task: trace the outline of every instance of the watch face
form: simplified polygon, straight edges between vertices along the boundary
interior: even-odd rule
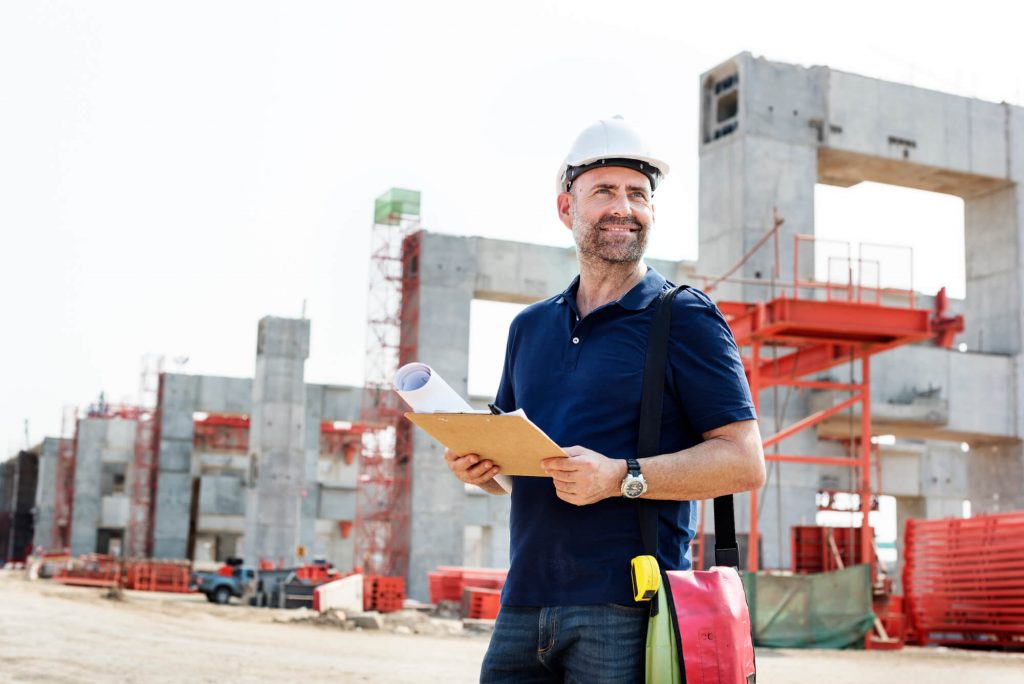
[[[632,498],[638,497],[643,493],[645,488],[643,480],[638,478],[634,479],[629,479],[623,486],[625,496]]]

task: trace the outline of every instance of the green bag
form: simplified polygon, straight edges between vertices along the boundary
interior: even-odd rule
[[[681,684],[681,668],[679,660],[679,649],[676,641],[673,614],[668,605],[665,593],[669,588],[664,584],[664,575],[662,575],[662,586],[653,600],[657,601],[657,614],[649,618],[646,649],[646,683],[651,684]]]

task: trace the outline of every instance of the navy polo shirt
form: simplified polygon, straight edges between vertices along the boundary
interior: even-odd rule
[[[506,412],[519,408],[560,446],[583,446],[612,458],[636,457],[642,380],[648,336],[658,294],[673,285],[650,267],[641,282],[618,300],[604,305],[581,320],[576,303],[578,276],[563,293],[525,308],[512,322],[496,404]],[[636,501],[616,497],[580,507],[558,499],[550,477],[516,477],[512,491],[510,569],[501,599],[504,605],[537,606],[615,603],[633,604],[629,560],[643,552]],[[739,353],[725,319],[706,295],[689,288],[675,297],[665,382],[660,453],[675,452],[702,442],[702,433],[730,423],[756,418]],[[689,545],[696,523],[696,506],[690,501],[659,501],[659,562],[666,569],[689,569]]]

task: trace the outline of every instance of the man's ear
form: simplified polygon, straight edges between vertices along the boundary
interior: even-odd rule
[[[557,209],[559,218],[568,229],[572,230],[572,207],[573,197],[570,192],[561,192],[557,197]]]

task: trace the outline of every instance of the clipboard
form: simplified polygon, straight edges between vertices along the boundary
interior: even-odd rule
[[[407,412],[404,416],[453,452],[464,454],[474,453],[497,464],[501,469],[501,474],[542,477],[549,477],[540,464],[541,460],[553,457],[568,457],[557,444],[527,418],[522,415],[498,415],[479,413],[419,413]]]

